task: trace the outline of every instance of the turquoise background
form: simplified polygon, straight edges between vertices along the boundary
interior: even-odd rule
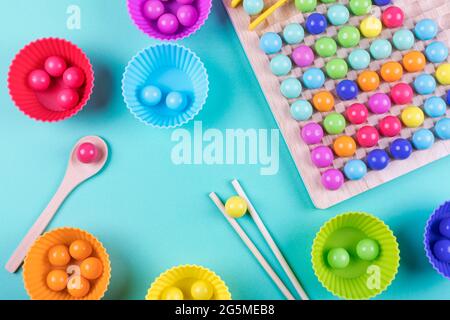
[[[435,272],[425,257],[422,241],[425,222],[434,209],[449,198],[450,158],[444,159],[327,210],[316,210],[309,198],[284,142],[280,145],[280,170],[276,176],[260,176],[258,166],[249,165],[197,166],[174,166],[170,160],[172,130],[156,130],[139,123],[126,109],[121,96],[121,75],[129,59],[142,48],[155,43],[135,27],[128,16],[125,1],[97,0],[15,0],[0,4],[0,177],[0,262],[3,266],[10,255],[52,196],[64,174],[70,150],[80,137],[93,134],[105,137],[111,149],[111,160],[103,172],[77,189],[66,201],[49,227],[70,226],[83,228],[97,236],[106,246],[112,260],[112,280],[106,299],[142,299],[152,281],[164,270],[180,264],[199,264],[211,268],[225,280],[235,299],[279,299],[283,297],[206,195],[215,190],[224,199],[234,193],[229,181],[234,177],[239,178],[286,257],[312,299],[330,299],[334,297],[320,285],[313,273],[310,260],[310,250],[315,234],[324,222],[340,213],[348,211],[364,211],[372,213],[384,220],[398,237],[401,251],[401,266],[396,279],[387,291],[377,298],[384,299],[450,299],[450,282]],[[90,104],[74,118],[57,124],[45,124],[30,120],[15,108],[9,97],[6,85],[8,67],[15,54],[28,42],[46,36],[64,37],[81,46],[91,59],[96,71],[96,88]],[[204,128],[277,128],[274,120],[224,9],[219,0],[214,0],[213,11],[205,26],[191,38],[180,42],[198,54],[208,68],[211,84],[210,97],[204,109],[196,119],[202,121]],[[0,272],[0,299],[27,299],[20,273],[11,275],[2,268]],[[66,28],[66,7],[71,4],[79,5],[82,11],[82,30],[70,31]],[[246,218],[243,223],[269,260],[274,261],[254,227]],[[184,127],[192,132],[192,122]]]

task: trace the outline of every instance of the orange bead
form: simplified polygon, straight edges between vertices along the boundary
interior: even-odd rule
[[[69,280],[67,284],[67,288],[68,292],[72,297],[77,298],[82,298],[88,294],[90,290],[90,284],[88,280],[81,276],[74,276],[69,279]]]
[[[53,270],[48,273],[46,280],[47,285],[51,290],[56,292],[64,290],[66,288],[68,280],[68,276],[66,272],[62,270]]]
[[[92,251],[92,247],[89,242],[88,242],[84,240],[77,240],[73,242],[72,242],[69,248],[70,255],[75,259],[78,260],[83,260],[87,258],[91,255]]]
[[[98,278],[102,275],[103,271],[103,267],[102,263],[100,259],[93,257],[91,257],[86,259],[81,263],[80,267],[81,275],[87,279],[92,280],[94,280]]]
[[[363,71],[358,77],[358,84],[361,90],[367,92],[376,90],[379,87],[380,83],[380,79],[377,73],[373,71]]]
[[[333,96],[330,92],[326,91],[322,91],[314,95],[313,100],[313,104],[316,109],[320,112],[327,112],[331,111],[334,107],[335,101]]]
[[[342,136],[338,138],[334,141],[333,147],[334,151],[338,157],[350,157],[354,155],[356,151],[356,144],[355,140],[351,137],[347,136]]]
[[[424,55],[421,52],[417,51],[412,51],[405,55],[403,59],[403,65],[405,69],[409,72],[418,72],[424,69],[426,64],[426,59]]]
[[[71,259],[68,248],[64,245],[56,245],[51,248],[48,252],[48,259],[51,265],[61,267],[65,266],[69,263]]]
[[[394,82],[398,81],[402,78],[403,74],[403,68],[401,64],[397,62],[386,62],[382,67],[380,71],[382,77],[384,81],[389,82]]]

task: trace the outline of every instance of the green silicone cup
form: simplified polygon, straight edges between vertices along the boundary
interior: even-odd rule
[[[400,261],[400,253],[398,243],[393,233],[385,223],[379,219],[366,213],[353,212],[339,215],[325,223],[317,234],[312,246],[312,263],[315,274],[323,286],[330,292],[338,297],[346,299],[370,299],[384,291],[394,280],[398,270]],[[359,241],[368,238],[377,241],[380,247],[380,253],[374,261],[365,261],[358,258],[356,252],[356,246]],[[327,263],[327,253],[334,248],[345,248],[350,256],[350,264],[344,269],[334,269]]]

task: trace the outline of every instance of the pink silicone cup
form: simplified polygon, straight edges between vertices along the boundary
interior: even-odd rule
[[[185,38],[193,34],[203,26],[207,19],[211,11],[212,5],[212,0],[195,0],[193,4],[197,8],[199,15],[197,22],[192,27],[184,27],[180,25],[178,32],[171,35],[165,34],[160,32],[157,27],[157,20],[155,21],[148,20],[143,14],[143,5],[148,0],[127,0],[128,4],[128,10],[131,17],[136,26],[142,31],[153,38],[166,41],[177,40]],[[182,5],[173,0],[169,2],[163,2],[167,8],[165,12],[171,12],[176,14],[176,9]]]
[[[55,122],[64,120],[72,117],[84,108],[91,96],[94,86],[94,72],[91,64],[87,56],[83,53],[81,49],[67,40],[55,38],[45,38],[34,41],[23,48],[16,56],[11,64],[8,76],[8,86],[10,95],[18,109],[31,118],[38,121],[49,122]],[[75,66],[80,68],[84,71],[86,78],[84,85],[78,89],[80,100],[77,106],[71,109],[63,111],[59,111],[55,102],[57,93],[61,88],[66,88],[61,78],[52,78],[52,83],[49,89],[44,92],[35,92],[27,85],[27,79],[30,72],[36,69],[43,69],[46,58],[55,55],[60,56],[64,58],[69,66]]]

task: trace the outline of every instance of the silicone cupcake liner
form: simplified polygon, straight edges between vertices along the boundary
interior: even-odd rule
[[[346,213],[329,220],[320,230],[317,234],[312,247],[312,263],[315,274],[323,286],[334,295],[346,299],[369,299],[383,292],[395,278],[399,267],[400,254],[396,237],[385,223],[374,216],[364,213]],[[326,255],[329,250],[336,247],[343,247],[349,252],[350,256],[356,256],[355,243],[365,238],[376,240],[380,246],[380,255],[373,261],[352,260],[346,269],[331,269],[326,260]],[[381,272],[378,286],[368,285],[372,280],[369,270],[377,270]],[[372,266],[376,268],[367,269]]]
[[[10,67],[8,78],[8,86],[10,95],[16,106],[26,115],[35,120],[46,122],[55,122],[67,119],[75,115],[84,108],[91,96],[94,85],[94,72],[91,64],[87,56],[83,53],[81,49],[67,40],[55,38],[45,38],[34,41],[23,48],[15,57]],[[86,77],[86,81],[82,88],[79,89],[80,97],[80,101],[77,106],[69,110],[63,111],[57,111],[51,110],[52,101],[55,99],[55,92],[43,93],[37,93],[28,87],[27,78],[30,72],[36,69],[42,69],[46,58],[55,55],[60,56],[65,59],[69,66],[76,66],[80,68],[84,71]]]
[[[85,231],[79,229],[66,227],[56,229],[46,233],[37,240],[30,249],[24,263],[23,272],[24,285],[28,294],[32,300],[98,300],[102,298],[107,290],[110,282],[111,272],[110,260],[105,248],[94,236]],[[46,281],[46,277],[49,271],[56,268],[51,266],[48,261],[47,255],[50,248],[55,245],[60,244],[70,245],[71,242],[79,239],[88,241],[93,246],[93,252],[92,256],[99,258],[102,262],[104,271],[101,277],[95,281],[91,281],[91,288],[89,294],[81,299],[77,299],[69,295],[67,291],[55,292],[50,290],[47,286]]]
[[[186,28],[187,27],[180,28],[178,32],[172,35],[163,34],[158,29],[155,21],[151,21],[145,18],[143,14],[143,5],[148,0],[127,0],[128,4],[128,10],[131,17],[136,26],[142,31],[149,36],[161,40],[179,40],[188,37],[193,34],[202,27],[208,18],[212,7],[212,0],[196,0],[199,16],[197,22],[193,26]],[[172,12],[176,12],[176,9],[181,5],[173,1],[173,3],[167,5],[169,5]]]
[[[168,270],[161,274],[152,284],[146,296],[146,300],[159,300],[162,293],[166,288],[175,285],[183,291],[187,300],[191,300],[192,298],[189,293],[189,289],[193,282],[197,280],[205,280],[212,284],[214,288],[214,294],[211,300],[231,300],[231,295],[224,281],[217,275],[209,269],[195,265],[185,265],[181,266],[178,266]]]
[[[445,203],[437,209],[433,213],[428,220],[425,228],[424,241],[425,251],[429,261],[433,267],[438,273],[442,275],[448,279],[450,279],[450,263],[446,263],[438,260],[434,255],[432,248],[432,246],[437,240],[445,239],[440,233],[438,229],[440,221],[445,218],[450,218],[450,201]]]
[[[171,128],[183,125],[194,118],[202,109],[208,97],[209,85],[207,72],[201,60],[191,51],[179,45],[173,44],[159,44],[145,49],[137,54],[129,63],[125,71],[122,82],[123,97],[128,108],[133,115],[145,124],[160,128]],[[146,106],[140,101],[139,96],[141,89],[148,85],[154,85],[160,88],[164,94],[174,91],[179,91],[185,93],[189,100],[189,104],[187,108],[181,112],[168,109],[165,105],[164,98],[159,105],[152,107]]]

